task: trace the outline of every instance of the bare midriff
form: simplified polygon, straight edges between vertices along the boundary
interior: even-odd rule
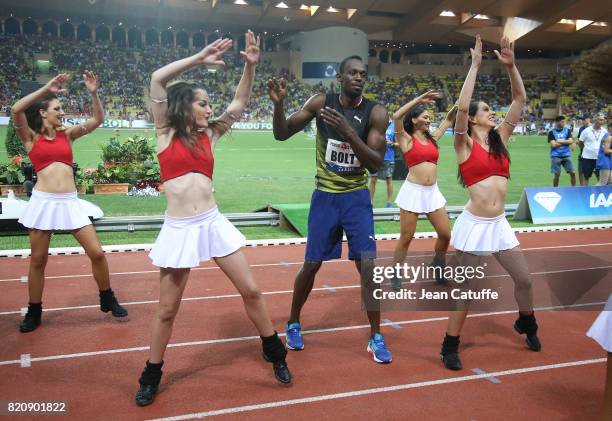
[[[431,186],[437,182],[437,165],[431,162],[426,161],[418,164],[414,166],[409,168],[409,173],[407,177],[407,181],[416,184],[427,186]]]
[[[43,192],[54,193],[67,193],[76,191],[76,186],[74,180],[73,171],[72,167],[61,162],[53,162],[38,172],[37,173],[37,182],[35,186],[36,189]]]
[[[508,181],[506,177],[494,175],[469,186],[468,189],[470,198],[465,208],[471,213],[477,216],[486,217],[495,217],[504,213],[505,209],[505,199],[507,191]]]
[[[202,213],[216,206],[216,204],[212,190],[212,180],[207,176],[201,173],[195,172],[191,172],[167,181],[163,184],[167,202],[167,207],[166,214],[170,216],[181,217],[187,217]]]

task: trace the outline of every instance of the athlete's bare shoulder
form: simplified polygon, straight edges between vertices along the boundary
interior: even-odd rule
[[[387,127],[388,119],[388,112],[386,107],[381,104],[376,103],[372,109],[370,116],[370,125],[377,125]]]

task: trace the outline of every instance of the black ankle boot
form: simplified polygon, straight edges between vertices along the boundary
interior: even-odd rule
[[[275,331],[274,335],[267,337],[261,337],[263,350],[262,353],[263,358],[267,361],[273,363],[273,369],[275,377],[281,384],[290,384],[292,379],[291,374],[285,360],[287,354],[287,350],[282,342],[278,337],[277,333]]]
[[[19,330],[23,333],[30,332],[36,329],[41,323],[42,307],[42,303],[28,303],[28,310],[23,321],[20,323]]]
[[[458,349],[460,341],[458,336],[451,336],[446,333],[442,346],[440,355],[443,362],[444,366],[448,369],[456,371],[462,369],[462,364],[458,354]]]
[[[118,302],[111,288],[107,290],[99,292],[100,302],[100,308],[102,312],[107,312],[111,311],[114,317],[124,317],[128,315],[128,313]]]
[[[161,363],[153,364],[151,364],[148,360],[139,380],[140,387],[135,397],[136,404],[139,406],[146,406],[151,404],[154,400],[163,373],[161,369],[163,365],[163,360]]]
[[[527,316],[519,314],[519,318],[515,321],[514,328],[519,334],[526,334],[526,341],[528,348],[538,353],[541,349],[541,344],[537,335],[538,326],[535,318],[534,314],[529,315]]]

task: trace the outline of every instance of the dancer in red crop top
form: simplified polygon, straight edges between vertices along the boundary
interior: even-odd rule
[[[153,320],[151,345],[148,360],[139,381],[140,387],[135,397],[137,405],[144,406],[153,403],[162,375],[163,357],[172,332],[173,322],[178,311],[191,268],[199,266],[200,262],[213,259],[232,282],[241,295],[248,315],[262,337],[263,358],[272,363],[276,380],[286,384],[291,382],[291,375],[285,361],[287,352],[273,327],[262,295],[254,280],[244,255],[240,249],[246,239],[217,209],[212,192],[213,156],[214,144],[240,116],[247,105],[254,81],[256,65],[259,59],[259,38],[249,31],[245,36],[246,48],[241,53],[245,61],[244,70],[233,100],[221,116],[213,120],[209,94],[194,83],[176,82],[167,86],[168,82],[187,70],[203,65],[223,65],[222,57],[232,46],[232,39],[220,39],[212,43],[195,55],[169,64],[152,73],[150,92],[158,142],[158,156],[168,204],[164,224],[150,254],[154,265],[160,267],[160,298],[158,310]],[[215,316],[212,314],[204,314],[202,319]]]
[[[61,74],[50,80],[45,86],[21,99],[11,109],[15,129],[23,143],[37,173],[38,180],[26,209],[18,221],[28,228],[31,247],[31,256],[28,277],[29,304],[27,313],[19,328],[21,332],[30,332],[37,328],[41,323],[44,274],[52,230],[69,230],[82,246],[91,261],[93,274],[99,288],[100,309],[105,312],[111,311],[114,317],[127,317],[127,311],[119,305],[110,286],[108,265],[95,230],[77,198],[72,166],[72,141],[92,131],[103,122],[104,113],[98,94],[98,79],[92,72],[86,71],[83,76],[85,85],[91,96],[94,115],[82,124],[63,129],[62,120],[64,113],[57,94],[69,78],[68,74]]]
[[[460,95],[456,120],[454,145],[459,165],[460,179],[468,189],[469,199],[464,211],[457,219],[453,227],[451,238],[460,265],[474,268],[480,265],[482,255],[493,255],[514,281],[514,293],[519,309],[519,316],[513,328],[519,333],[527,335],[526,342],[531,351],[540,351],[541,345],[537,335],[537,325],[533,310],[532,286],[526,260],[519,246],[519,242],[505,217],[504,205],[508,184],[510,158],[506,146],[509,137],[520,118],[526,99],[525,89],[519,72],[515,64],[513,43],[504,37],[501,41],[501,50],[494,52],[506,69],[510,79],[512,92],[512,103],[506,116],[500,125],[496,126],[496,113],[485,102],[471,102],[477,74],[482,58],[482,42],[477,34],[475,46],[471,51],[472,63]],[[459,336],[466,317],[469,303],[460,302],[456,311],[451,311],[446,334],[441,351],[442,360],[446,368],[454,370],[463,368],[458,354]],[[487,278],[482,282],[490,282]]]
[[[394,252],[394,265],[405,260],[407,251],[415,233],[419,214],[425,213],[436,231],[437,238],[432,266],[440,268],[436,270],[437,281],[441,283],[445,281],[442,274],[445,264],[445,258],[450,239],[450,223],[444,206],[446,202],[437,185],[437,165],[439,154],[437,142],[453,123],[457,108],[453,106],[444,120],[436,130],[430,133],[430,117],[426,105],[442,97],[440,93],[433,91],[428,91],[401,107],[393,116],[396,138],[409,169],[408,175],[396,198],[396,203],[400,208],[400,218],[401,234]],[[392,287],[396,290],[401,289],[401,279],[392,278]]]

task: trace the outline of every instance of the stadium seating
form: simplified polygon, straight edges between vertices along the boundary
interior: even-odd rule
[[[5,58],[0,69],[0,112],[6,112],[11,103],[21,96],[19,85],[20,80],[39,80],[42,84],[50,75],[42,75],[33,63],[38,54],[50,56],[50,73],[69,72],[76,79],[69,85],[64,106],[67,113],[77,115],[90,113],[89,97],[80,80],[84,69],[90,69],[97,73],[101,82],[100,92],[108,118],[125,119],[150,119],[146,98],[151,73],[161,65],[194,53],[195,49],[172,48],[157,46],[150,46],[137,49],[122,49],[112,44],[75,41],[49,37],[0,35],[0,54]],[[543,124],[540,99],[541,92],[559,92],[561,112],[576,119],[588,112],[603,111],[611,107],[596,93],[576,88],[574,77],[570,69],[562,69],[558,75],[539,76],[523,75],[529,100],[526,115],[527,120]],[[441,118],[459,94],[464,79],[456,74],[437,76],[433,74],[426,76],[408,74],[400,77],[370,80],[365,96],[386,105],[392,112],[405,101],[429,89],[441,90],[451,100],[437,104],[436,119]],[[287,68],[275,68],[264,56],[259,66],[253,95],[242,119],[261,121],[271,119],[273,107],[267,95],[266,81],[273,76],[282,76],[288,80],[287,112],[294,112],[314,93],[327,91],[323,85],[311,86],[304,84],[290,74]],[[192,70],[184,77],[196,80],[209,92],[215,110],[223,110],[232,98],[242,71],[241,58],[230,55],[226,59],[226,68],[215,73],[202,68]],[[496,109],[508,107],[510,99],[510,84],[506,75],[479,74],[477,84],[477,96]]]

